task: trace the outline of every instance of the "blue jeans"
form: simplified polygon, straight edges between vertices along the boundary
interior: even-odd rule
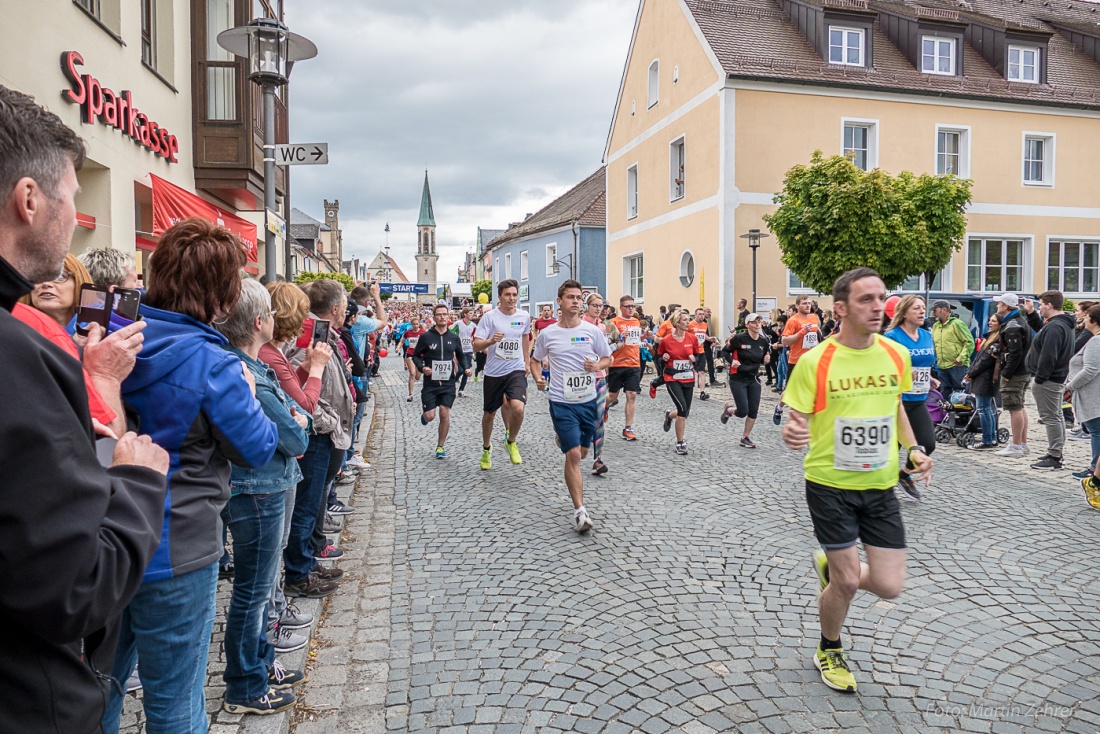
[[[1084,427],[1088,430],[1091,443],[1092,456],[1089,468],[1095,470],[1099,458],[1100,460],[1100,418],[1094,418],[1083,422]]]
[[[322,503],[325,499],[326,479],[329,467],[330,456],[333,452],[333,442],[329,434],[311,435],[305,454],[298,460],[303,477],[295,489],[295,503],[288,542],[284,554],[285,575],[287,584],[300,583],[308,577],[314,565],[314,552],[311,539]]]
[[[997,434],[998,428],[993,396],[976,396],[977,404],[977,409],[981,423],[982,443],[989,445],[996,445],[998,442]]]
[[[112,676],[123,685],[132,672],[139,654],[141,661],[139,674],[143,687],[143,701],[147,734],[206,734],[208,727],[204,687],[210,642],[215,616],[215,596],[219,564],[215,562],[203,568],[167,579],[144,583],[123,613]],[[103,730],[109,734],[118,732],[123,700],[119,687],[113,685],[103,720]]]
[[[941,383],[939,392],[949,401],[951,393],[962,390],[962,381],[968,371],[968,366],[956,366],[944,369],[938,367],[938,377]]]
[[[242,703],[258,699],[268,691],[268,668],[274,661],[274,647],[268,644],[266,633],[266,608],[277,571],[282,538],[286,490],[263,494],[239,494],[232,497],[222,512],[222,519],[229,528],[232,536],[235,571],[232,592],[227,614],[224,643],[226,666],[223,676],[226,686],[225,700],[234,703]]]
[[[277,563],[270,594],[267,615],[267,626],[269,630],[276,624],[286,608],[286,600],[279,573],[278,563]],[[285,501],[283,525],[280,542],[279,557],[281,558],[288,542],[295,503],[295,487],[291,487],[282,493]]]

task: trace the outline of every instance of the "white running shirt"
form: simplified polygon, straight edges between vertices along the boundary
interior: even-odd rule
[[[463,353],[469,354],[473,353],[472,339],[478,325],[472,322],[467,325],[464,321],[460,320],[456,323],[457,333],[461,341]]]
[[[526,356],[522,350],[523,335],[530,335],[531,319],[529,312],[518,309],[511,315],[505,315],[497,308],[482,316],[474,333],[477,338],[488,340],[496,333],[503,333],[504,337],[500,342],[488,348],[485,370],[485,375],[493,377],[502,377],[516,371],[526,372]]]
[[[560,403],[582,404],[596,399],[595,382],[596,372],[585,372],[584,364],[587,359],[598,360],[612,355],[605,335],[595,326],[583,320],[578,326],[571,328],[562,328],[560,322],[549,326],[541,331],[535,345],[534,358],[539,361],[549,356],[550,364],[550,401]]]

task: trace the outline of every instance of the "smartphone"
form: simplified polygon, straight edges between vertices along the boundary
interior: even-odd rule
[[[86,283],[81,286],[79,297],[79,303],[76,326],[77,332],[83,335],[87,335],[91,324],[98,323],[106,334],[110,321],[112,296],[107,286]]]
[[[312,344],[311,339],[314,332],[314,324],[317,322],[311,318],[307,318],[303,321],[302,332],[298,337],[295,343],[296,348],[306,349]]]
[[[327,343],[329,338],[330,322],[318,320],[314,322],[312,329],[312,343],[322,342],[323,343]]]
[[[139,314],[141,298],[141,292],[136,289],[132,289],[116,288],[114,292],[114,304],[113,308],[115,313],[130,321],[137,321],[139,318]]]

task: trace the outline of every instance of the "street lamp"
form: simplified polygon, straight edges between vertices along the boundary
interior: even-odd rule
[[[554,259],[553,270],[554,275],[559,274],[560,266],[561,264],[565,264],[567,257],[569,261],[570,275],[570,279],[575,279],[573,263],[573,253],[567,253],[560,259]]]
[[[749,245],[752,250],[752,293],[753,297],[752,306],[752,310],[756,312],[757,290],[757,250],[760,245],[760,240],[771,236],[766,233],[761,233],[760,229],[753,228],[747,233],[739,237],[749,240]]]
[[[248,24],[218,33],[217,42],[225,50],[249,60],[250,80],[261,86],[263,96],[265,221],[267,211],[275,211],[275,99],[276,87],[285,85],[296,61],[311,59],[317,55],[318,49],[313,42],[300,35],[292,33],[278,19],[258,18]],[[265,226],[265,276],[270,283],[276,280],[275,233]]]

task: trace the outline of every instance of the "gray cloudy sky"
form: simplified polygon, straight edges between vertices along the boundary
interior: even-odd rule
[[[293,205],[321,220],[323,199],[339,198],[346,257],[373,257],[386,242],[383,226],[390,221],[389,245],[398,263],[412,278],[416,241],[416,226],[425,166],[429,174],[437,225],[438,278],[452,283],[466,252],[473,250],[477,227],[502,228],[545,205],[599,167],[637,7],[637,0],[287,0],[287,25],[318,44],[319,57],[296,65],[291,80],[291,142],[329,142],[330,164],[294,167],[291,192]]]

